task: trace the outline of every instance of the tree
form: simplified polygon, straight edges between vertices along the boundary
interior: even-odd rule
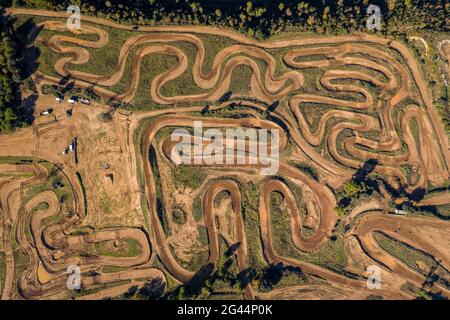
[[[367,189],[365,184],[363,183],[358,184],[354,181],[351,181],[343,185],[343,193],[345,197],[347,197],[351,198],[363,192]]]
[[[3,12],[0,12],[0,96],[0,131],[10,131],[21,124],[18,114],[18,108],[20,104],[20,86],[21,82],[20,69],[17,62],[18,58],[17,47],[10,24],[10,22],[6,16],[3,16]]]

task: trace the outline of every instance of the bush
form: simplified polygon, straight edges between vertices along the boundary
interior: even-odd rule
[[[104,122],[108,122],[112,120],[112,116],[110,112],[102,112],[104,113],[100,113],[98,117],[98,120]]]
[[[350,198],[354,197],[366,191],[367,189],[366,185],[363,183],[358,184],[354,181],[351,181],[343,185],[343,195]]]

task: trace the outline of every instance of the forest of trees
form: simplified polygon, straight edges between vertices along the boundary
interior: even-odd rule
[[[19,89],[21,81],[20,69],[19,69],[17,61],[18,61],[17,46],[15,40],[13,39],[11,30],[8,22],[3,15],[0,15],[0,81],[0,132],[9,132],[15,127],[21,124],[21,120],[18,114],[20,99]]]
[[[448,31],[450,19],[448,13],[450,9],[450,3],[445,0],[294,0],[279,1],[259,0],[248,1],[228,0],[89,0],[84,1],[76,0],[0,0],[0,5],[48,9],[52,10],[63,11],[71,4],[80,5],[83,14],[89,14],[135,25],[156,25],[179,24],[225,26],[257,38],[265,38],[283,30],[292,28],[298,31],[307,31],[334,34],[366,29],[367,8],[370,3],[380,6],[383,20],[383,33],[394,33],[403,31],[410,28],[443,31]]]

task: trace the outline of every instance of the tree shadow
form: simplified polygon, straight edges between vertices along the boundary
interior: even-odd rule
[[[162,297],[166,289],[166,283],[160,278],[155,278],[151,280],[146,282],[145,282],[144,286],[139,290],[139,293],[150,300],[154,300],[158,299]]]
[[[23,79],[29,78],[33,74],[38,71],[39,65],[38,61],[41,54],[40,50],[35,46],[35,42],[39,34],[43,30],[43,26],[38,27],[31,17],[16,29],[16,37],[18,41],[19,50],[21,54],[21,59],[22,71],[21,75]]]
[[[426,193],[426,190],[423,188],[417,188],[410,193],[408,194],[407,192],[407,196],[410,200],[418,202],[419,201],[423,200],[424,197]]]
[[[363,163],[363,164],[356,172],[353,176],[353,180],[357,183],[360,184],[358,183],[364,182],[369,174],[373,172],[378,163],[378,159],[368,159],[368,160]]]
[[[200,270],[196,272],[192,278],[187,282],[185,283],[184,287],[186,292],[188,296],[196,296],[200,294],[201,290],[205,285],[206,280],[208,280],[212,275],[214,271],[214,265],[211,263],[207,263],[209,264],[204,265]]]
[[[20,117],[20,121],[29,125],[35,120],[34,114],[35,110],[36,102],[38,97],[37,94],[31,94],[31,95],[24,99],[22,101],[19,107],[18,113]]]
[[[270,105],[267,109],[268,112],[274,112],[279,105],[280,104],[279,100],[276,100],[275,102]]]
[[[403,196],[407,198],[407,199],[411,201],[418,202],[422,200],[426,194],[426,189],[421,187],[415,189],[411,192],[407,192],[407,187],[409,187],[405,184],[401,184],[403,185],[400,185],[399,189],[394,192],[393,194],[397,197]],[[390,187],[389,191],[393,189],[394,188]]]
[[[260,289],[264,291],[269,291],[280,282],[285,275],[291,273],[296,274],[303,277],[303,273],[300,268],[292,266],[285,266],[282,262],[275,264],[271,264],[264,272],[261,277]]]
[[[255,269],[253,268],[249,268],[242,270],[238,275],[238,276],[240,283],[241,288],[245,288],[249,283],[257,277],[257,273]]]
[[[125,298],[130,299],[134,296],[135,296],[139,289],[138,285],[134,285],[132,286],[128,289],[124,295]]]
[[[444,294],[443,296],[442,292],[428,292],[428,294],[431,298],[433,300],[448,300],[448,299]]]
[[[70,81],[70,77],[69,76],[65,76],[63,77],[62,77],[58,83],[58,85],[63,86],[64,86]]]
[[[340,202],[338,203],[339,207],[344,208],[345,208],[351,204],[351,198],[348,197],[344,197],[338,201]]]
[[[75,82],[71,81],[73,82],[69,82],[62,86],[60,90],[63,95],[71,91],[75,86]]]
[[[225,255],[228,257],[231,257],[237,250],[240,247],[241,243],[242,242],[238,242],[234,244],[227,248],[226,253],[225,251]]]
[[[208,112],[209,112],[210,108],[210,107],[211,106],[207,105],[201,110],[201,114],[204,115]]]
[[[219,98],[218,102],[221,103],[223,103],[229,100],[233,94],[231,91],[229,91],[227,92]]]

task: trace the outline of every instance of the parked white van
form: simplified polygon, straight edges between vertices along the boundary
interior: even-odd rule
[[[67,101],[72,104],[79,102],[78,101],[78,97],[74,96],[73,96]]]

